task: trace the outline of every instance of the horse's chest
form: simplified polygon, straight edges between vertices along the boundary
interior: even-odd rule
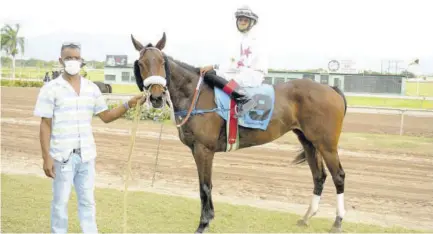
[[[190,147],[192,146],[194,141],[194,137],[191,130],[187,127],[183,126],[178,129],[179,137],[180,141],[184,144]]]

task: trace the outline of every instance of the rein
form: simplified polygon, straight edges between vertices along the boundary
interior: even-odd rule
[[[186,123],[190,116],[192,112],[195,108],[196,106],[196,102],[197,102],[200,91],[201,85],[203,80],[203,76],[200,76],[200,78],[197,84],[194,94],[193,99],[186,116],[179,125],[176,126],[179,127],[180,127]]]

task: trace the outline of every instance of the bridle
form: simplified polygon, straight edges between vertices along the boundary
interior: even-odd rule
[[[160,86],[163,90],[163,101],[162,105],[159,109],[163,109],[167,102],[171,108],[172,104],[169,96],[168,88],[170,84],[170,80],[171,76],[168,58],[161,50],[155,47],[148,46],[140,51],[140,58],[144,56],[144,53],[148,50],[156,50],[160,52],[164,60],[165,77],[157,75],[153,75],[151,70],[151,75],[143,79],[141,75],[140,67],[138,64],[138,60],[135,61],[134,66],[134,71],[137,81],[140,81],[137,79],[141,79],[142,85],[142,90],[146,97],[150,97],[151,95],[150,91],[154,85]],[[151,107],[150,98],[146,98],[146,104]]]
[[[178,128],[185,124],[188,120],[195,107],[200,91],[200,89],[203,79],[201,75],[199,81],[197,84],[192,100],[192,102],[188,110],[186,117],[182,120],[180,124],[176,124],[174,109],[170,96],[168,88],[170,84],[170,80],[171,76],[168,58],[162,51],[155,47],[149,46],[140,51],[140,56],[141,58],[148,49],[154,49],[159,51],[163,57],[164,61],[164,65],[166,77],[152,75],[146,78],[147,79],[142,79],[140,73],[140,77],[143,81],[143,85],[144,91],[148,97],[151,95],[149,91],[153,85],[158,85],[164,88],[163,97],[163,105],[159,108],[164,108],[166,102],[168,103],[171,109],[171,118]],[[148,106],[149,104],[150,98],[147,98]]]
[[[145,78],[146,79],[140,78],[143,80],[143,87],[148,93],[149,91],[153,85],[158,85],[162,87],[165,91],[167,91],[170,84],[170,80],[171,76],[168,58],[167,57],[162,51],[155,47],[147,47],[140,51],[141,58],[147,50],[156,50],[160,52],[164,60],[165,77],[160,76],[156,75],[151,75]],[[140,76],[141,77],[141,73]]]

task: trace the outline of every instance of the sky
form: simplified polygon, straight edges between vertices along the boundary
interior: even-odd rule
[[[107,54],[128,55],[128,62],[132,63],[138,56],[131,42],[131,34],[144,44],[149,42],[156,43],[165,31],[167,38],[165,52],[175,58],[197,66],[219,63],[226,56],[225,52],[229,45],[238,42],[234,16],[236,8],[247,3],[259,16],[258,29],[267,42],[270,68],[277,69],[299,69],[326,68],[329,61],[333,59],[348,59],[354,61],[356,69],[381,70],[381,61],[385,61],[383,68],[387,68],[388,64],[387,60],[400,60],[399,67],[404,68],[415,58],[420,58],[420,65],[415,68],[417,73],[433,73],[433,31],[431,27],[433,20],[433,2],[428,0],[325,0],[265,0],[234,0],[230,1],[190,0],[167,0],[141,1],[123,0],[119,1],[79,0],[0,0],[0,23],[21,23],[21,36],[26,38],[26,51],[23,58],[33,57],[48,60],[58,60],[61,42],[66,41],[78,41],[83,45],[82,56],[87,60],[104,60]]]

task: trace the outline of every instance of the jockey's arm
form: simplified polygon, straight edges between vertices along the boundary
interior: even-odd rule
[[[254,43],[253,52],[251,55],[252,56],[249,62],[245,68],[245,69],[252,70],[249,72],[261,73],[263,76],[267,75],[268,71],[268,55],[266,50],[264,46],[257,41],[258,42]]]
[[[268,72],[268,60],[266,51],[264,46],[263,46],[257,41],[251,45],[251,52],[250,57],[244,65],[240,70],[240,74],[239,78],[243,81],[244,85],[249,86],[256,86],[261,85],[263,81]]]

